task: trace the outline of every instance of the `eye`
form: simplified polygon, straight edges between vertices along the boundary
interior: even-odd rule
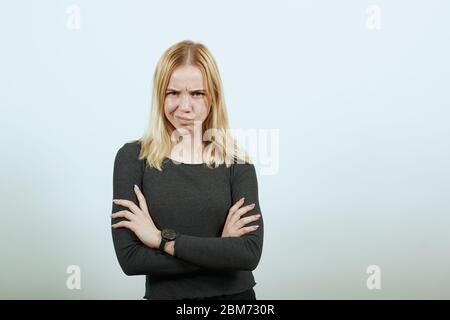
[[[194,96],[202,96],[206,95],[202,92],[198,91],[194,92],[191,94]]]
[[[178,92],[173,91],[169,91],[171,92],[166,93],[166,95],[178,95]]]

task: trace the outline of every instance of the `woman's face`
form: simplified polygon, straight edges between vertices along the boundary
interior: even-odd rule
[[[193,132],[194,126],[199,129],[208,115],[210,109],[208,105],[206,94],[206,89],[204,86],[202,73],[199,68],[191,65],[185,65],[177,68],[173,71],[165,94],[164,109],[165,115],[172,125],[177,129],[183,128],[188,130],[189,132]]]

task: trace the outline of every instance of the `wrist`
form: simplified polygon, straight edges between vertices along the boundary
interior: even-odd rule
[[[161,231],[157,229],[156,236],[155,245],[154,247],[155,249],[159,249],[162,239]]]
[[[160,232],[160,240],[158,249],[163,252],[170,253],[168,254],[174,255],[174,239],[175,241],[177,237],[177,233],[175,230],[167,228],[163,228]]]
[[[169,254],[173,256],[174,254],[174,245],[176,240],[171,240],[173,241],[168,241],[165,246],[164,251]]]

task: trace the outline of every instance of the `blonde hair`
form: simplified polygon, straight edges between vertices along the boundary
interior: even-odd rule
[[[148,165],[161,171],[164,158],[169,155],[175,143],[171,138],[172,125],[165,116],[164,109],[165,94],[172,72],[178,67],[186,65],[196,66],[201,70],[206,86],[206,100],[211,107],[209,113],[202,125],[202,136],[206,132],[209,140],[205,141],[205,146],[203,154],[203,161],[210,168],[215,168],[224,163],[229,167],[232,162],[245,163],[252,163],[249,155],[241,148],[229,132],[229,126],[221,79],[217,65],[209,50],[202,44],[187,40],[176,43],[167,49],[158,61],[153,78],[152,109],[149,124],[143,136],[133,142],[140,142],[141,146],[139,160],[146,159]]]

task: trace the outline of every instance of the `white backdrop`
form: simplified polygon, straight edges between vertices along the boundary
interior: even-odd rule
[[[450,128],[450,61],[450,5],[448,1],[185,1],[2,1],[0,13],[1,56],[0,63],[1,151],[0,182],[1,210],[0,237],[0,299],[141,299],[144,293],[144,276],[128,277],[122,273],[115,256],[110,231],[113,159],[119,147],[142,134],[148,122],[153,70],[160,55],[171,45],[186,38],[207,44],[219,64],[232,128],[279,130],[278,170],[273,174],[262,174],[262,164],[257,162],[261,209],[265,220],[265,239],[262,260],[254,273],[257,283],[255,289],[258,299],[370,298],[450,298],[450,196]],[[70,290],[66,284],[70,264],[81,269],[81,288]],[[371,289],[366,280],[376,278],[381,286]],[[376,275],[367,274],[368,266],[378,266]]]

